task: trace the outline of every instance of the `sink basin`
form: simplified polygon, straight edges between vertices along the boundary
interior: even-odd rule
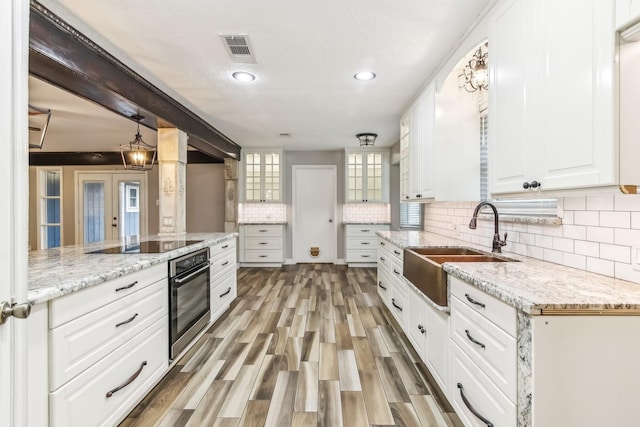
[[[447,286],[447,274],[442,268],[442,264],[449,262],[506,262],[515,261],[498,255],[485,253],[467,248],[444,248],[431,247],[427,248],[408,248],[404,250],[403,273],[404,277],[412,283],[437,305],[444,306],[448,305]]]

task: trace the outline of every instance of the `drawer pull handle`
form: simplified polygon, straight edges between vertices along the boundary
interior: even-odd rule
[[[258,230],[260,232],[265,233],[263,232],[268,232],[268,230],[262,229]]]
[[[388,289],[384,286],[383,286],[381,281],[380,280],[378,284],[379,286],[379,287],[386,291]]]
[[[395,300],[396,299],[392,298],[392,305],[397,309],[401,311],[403,311],[403,308],[395,303]]]
[[[132,317],[126,320],[116,324],[115,326],[116,328],[121,326],[132,322],[138,315],[138,313],[135,313]]]
[[[132,383],[140,374],[145,366],[147,365],[147,361],[143,361],[140,367],[137,372],[136,372],[128,379],[121,385],[117,387],[106,393],[106,397],[109,398],[113,396],[113,394],[126,387]]]
[[[465,294],[465,296],[470,303],[480,306],[482,308],[486,308],[486,306],[485,304],[475,300],[468,295],[470,294]]]
[[[399,255],[402,253],[396,250],[394,250],[394,253],[399,256]]]
[[[366,229],[361,229],[361,232],[367,233],[365,232],[369,232],[372,230]]]
[[[468,340],[484,349],[486,348],[485,344],[482,344],[484,343],[478,341],[471,336],[469,330],[465,330],[465,333],[468,339]]]
[[[368,258],[371,256],[369,255],[361,255],[362,258]]]
[[[121,287],[115,289],[115,292],[119,292],[120,291],[129,289],[135,286],[138,282],[139,281],[134,281],[134,282],[128,285]]]
[[[267,242],[260,242],[257,244],[262,245],[266,245],[269,243]]]
[[[231,287],[229,287],[227,291],[220,295],[220,299],[221,298],[227,295],[231,292]]]
[[[222,249],[226,249],[230,246],[228,244],[221,247]]]
[[[259,255],[260,258],[267,258],[267,255]]]
[[[393,271],[396,275],[400,275],[400,272],[394,268]]]
[[[228,260],[226,261],[225,262],[221,264],[221,266],[225,266],[229,264],[229,261]]]
[[[382,246],[385,246],[385,243],[384,242],[380,242],[381,247]]]
[[[371,243],[369,242],[361,242],[362,245],[368,245]]]
[[[470,403],[467,399],[464,393],[463,387],[461,383],[457,383],[457,386],[460,391],[460,395],[465,405],[473,415],[477,417],[479,419],[486,424],[486,427],[494,427],[493,423],[492,423],[481,415]]]
[[[418,327],[418,328],[422,334],[425,334],[426,333],[426,329],[424,328],[425,327],[419,324]]]
[[[385,261],[387,260],[385,258],[381,256],[380,259],[380,260],[384,262]]]

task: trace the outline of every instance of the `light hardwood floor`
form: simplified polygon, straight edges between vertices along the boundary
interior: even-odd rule
[[[376,269],[347,267],[324,264],[300,264],[281,268],[242,268],[238,270],[238,297],[230,309],[172,368],[166,377],[131,413],[121,426],[238,426],[295,427],[314,426],[339,427],[376,426],[457,427],[462,425],[431,381],[427,370],[378,296],[376,285]]]

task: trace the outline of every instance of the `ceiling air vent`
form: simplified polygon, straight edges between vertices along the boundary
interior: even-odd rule
[[[221,37],[222,38],[226,49],[232,59],[233,62],[238,63],[256,63],[249,40],[248,35],[232,34],[222,34]]]

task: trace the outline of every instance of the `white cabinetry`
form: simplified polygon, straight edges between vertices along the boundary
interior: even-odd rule
[[[629,26],[636,23],[640,20],[640,0],[616,0],[616,16],[615,20],[617,29],[624,29]]]
[[[116,425],[144,396],[168,370],[168,289],[166,264],[159,265],[53,300],[49,308],[49,357],[50,425],[57,426]]]
[[[240,242],[240,261],[243,265],[258,264],[256,265],[265,264],[276,266],[281,266],[284,261],[284,225],[280,224],[248,224],[239,226]]]
[[[489,43],[491,51],[490,66],[490,110],[491,122],[489,140],[490,191],[495,194],[527,191],[524,187],[536,187],[538,183],[543,190],[589,187],[615,184],[614,97],[614,66],[615,38],[612,0],[570,0],[559,2],[552,0],[513,0],[505,2],[491,17]]]
[[[405,329],[406,321],[406,317],[408,310],[406,309],[407,297],[406,285],[402,274],[403,270],[403,250],[386,240],[378,237],[378,292],[387,306],[402,328]]]
[[[346,253],[345,260],[350,267],[367,267],[374,266],[377,261],[377,245],[378,239],[376,235],[376,231],[382,231],[389,230],[389,225],[381,224],[345,224],[345,241]]]
[[[377,150],[363,149],[361,150],[345,150],[345,198],[347,202],[389,202],[389,150]]]
[[[211,288],[210,301],[211,321],[214,322],[228,309],[230,304],[235,298],[237,294],[237,274],[236,251],[236,239],[224,241],[210,247],[210,278]]]
[[[401,188],[408,188],[407,194],[401,195],[402,200],[425,199],[433,198],[435,194],[434,159],[435,127],[435,87],[433,82],[421,93],[410,107],[408,113],[403,119],[405,131],[404,144],[401,134]],[[408,131],[406,129],[408,120]],[[401,123],[401,133],[403,128]]]
[[[479,290],[453,277],[449,277],[451,289],[451,323],[452,371],[448,395],[456,412],[467,426],[485,425],[490,422],[497,426],[515,426],[517,422],[516,404],[517,400],[517,385],[516,312],[514,308]]]
[[[241,185],[242,191],[242,200],[245,202],[282,202],[283,198],[283,151],[274,149],[247,149],[242,151],[242,181]]]
[[[411,199],[409,188],[409,160],[410,156],[409,149],[409,124],[410,120],[409,113],[406,113],[402,118],[400,124],[400,201]]]

